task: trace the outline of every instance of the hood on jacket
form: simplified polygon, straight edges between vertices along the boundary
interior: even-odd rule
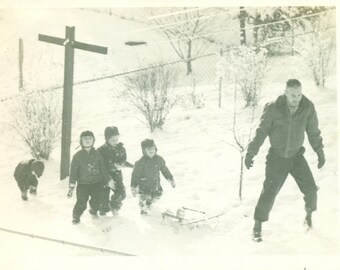
[[[95,137],[93,132],[88,130],[87,131],[83,131],[80,136],[80,145],[82,148],[83,150],[84,148],[82,141],[82,138],[85,137],[91,137],[93,138],[93,142],[92,147],[93,148],[95,141]]]
[[[142,141],[141,144],[142,152],[144,156],[147,156],[145,149],[151,147],[155,147],[155,154],[157,154],[157,148],[154,142],[154,140],[150,139],[146,139]]]

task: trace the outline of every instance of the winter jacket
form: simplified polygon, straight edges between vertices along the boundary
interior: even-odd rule
[[[290,115],[289,109],[287,103],[286,95],[280,95],[275,102],[269,103],[265,106],[264,111],[262,115],[260,124],[256,131],[256,135],[248,146],[248,153],[253,156],[257,154],[266,137],[269,136],[271,146],[276,154],[284,158],[288,158],[295,155],[303,145],[306,131],[310,143],[313,149],[317,153],[323,149],[321,133],[318,127],[318,118],[313,103],[303,95],[298,107],[294,114]]]
[[[106,168],[102,155],[96,150],[93,147],[89,152],[84,149],[79,151],[74,155],[71,163],[70,176],[69,180],[70,184],[75,184],[76,182],[79,184],[92,184],[102,182],[105,184],[111,179]]]
[[[17,182],[21,184],[27,181],[27,183],[33,182],[38,180],[37,179],[36,177],[32,172],[31,164],[35,161],[35,159],[31,159],[29,160],[23,161],[18,164],[15,169],[14,173],[14,177]]]
[[[116,146],[110,146],[107,142],[102,145],[102,146],[98,148],[98,150],[102,155],[104,159],[105,164],[108,171],[115,181],[122,181],[122,173],[120,167],[125,165],[127,157],[126,151],[122,143],[117,144]]]
[[[120,166],[124,166],[126,161],[127,157],[126,151],[122,143],[120,143],[113,147],[106,142],[102,146],[98,148],[98,150],[102,155],[104,159],[105,164],[109,172],[113,172],[117,170],[117,165]]]
[[[169,181],[173,181],[173,177],[171,173],[167,167],[163,158],[157,154],[151,158],[144,154],[142,158],[138,160],[135,164],[131,179],[131,187],[138,187],[140,193],[149,193],[155,191],[162,190],[160,183],[160,170],[164,177]]]

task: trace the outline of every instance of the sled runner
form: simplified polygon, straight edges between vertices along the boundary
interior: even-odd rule
[[[189,227],[191,229],[203,226],[204,225],[209,225],[209,223],[213,220],[218,220],[218,218],[226,214],[222,212],[217,214],[213,214],[209,215],[204,211],[197,210],[185,207],[180,207],[177,211],[175,215],[171,210],[168,210],[162,213],[162,217],[164,222],[171,225],[178,227],[179,226]]]

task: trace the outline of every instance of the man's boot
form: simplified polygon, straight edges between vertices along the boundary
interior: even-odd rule
[[[80,223],[80,217],[76,216],[73,216],[72,223],[75,224],[75,225]]]
[[[305,227],[306,225],[307,230],[308,230],[312,229],[313,225],[312,227],[312,211],[308,210],[306,210],[306,215],[304,223]]]
[[[258,220],[255,220],[255,222],[253,230],[253,236],[252,240],[256,242],[262,242],[262,222]]]

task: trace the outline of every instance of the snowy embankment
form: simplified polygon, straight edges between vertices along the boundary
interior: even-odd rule
[[[269,73],[262,93],[263,97],[257,113],[258,118],[264,104],[282,93],[286,79],[296,77],[302,81],[304,92],[315,104],[319,117],[325,148],[327,162],[323,170],[317,170],[317,158],[305,140],[306,157],[309,162],[319,187],[319,207],[314,216],[314,229],[306,234],[303,227],[304,209],[303,198],[292,178],[288,178],[277,199],[269,222],[264,225],[264,242],[260,244],[251,241],[254,208],[262,187],[264,176],[264,166],[268,143],[264,145],[256,158],[254,167],[244,174],[243,201],[238,200],[239,153],[222,140],[232,143],[233,139],[229,131],[232,121],[232,95],[226,86],[223,109],[217,109],[217,85],[202,86],[206,91],[206,106],[200,110],[180,104],[171,112],[163,130],[150,134],[145,126],[136,119],[137,112],[122,99],[113,94],[113,89],[120,93],[120,84],[107,80],[75,87],[72,151],[78,146],[78,136],[83,129],[92,129],[96,134],[96,147],[103,143],[103,132],[106,125],[117,125],[121,133],[121,140],[125,145],[130,163],[135,161],[141,156],[140,141],[147,137],[155,139],[159,152],[165,159],[177,182],[177,188],[173,190],[167,182],[163,180],[164,195],[147,218],[140,216],[137,201],[131,195],[129,188],[131,169],[124,169],[124,182],[127,188],[127,197],[118,216],[110,215],[93,220],[86,211],[78,227],[71,224],[71,214],[76,198],[66,199],[68,181],[59,181],[59,165],[60,145],[57,144],[50,160],[46,162],[46,171],[39,184],[38,196],[25,202],[21,201],[12,173],[17,162],[30,156],[6,116],[1,121],[1,164],[0,227],[42,236],[141,255],[200,255],[204,254],[225,255],[335,255],[338,251],[338,214],[336,81],[334,76],[330,78],[328,88],[318,89],[313,85],[312,79],[301,66],[288,65],[281,75],[276,74],[280,69],[272,69]],[[99,255],[82,248],[75,248],[1,232],[0,248],[9,260],[24,255],[34,256],[85,255]],[[222,211],[226,214],[208,226],[191,230],[184,228],[177,230],[161,222],[161,212],[169,208],[175,210],[182,205],[214,214]],[[10,104],[1,108],[3,115],[8,115]],[[281,62],[282,66],[295,60],[288,58]]]

